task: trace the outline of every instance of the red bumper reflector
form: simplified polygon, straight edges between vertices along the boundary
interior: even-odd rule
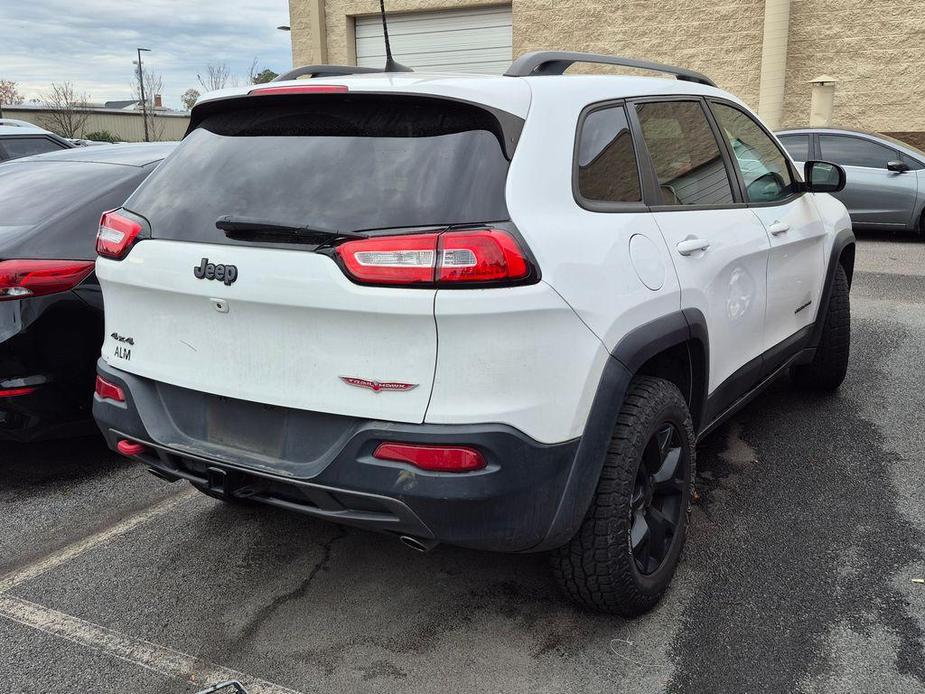
[[[120,454],[127,456],[136,456],[142,454],[147,450],[147,447],[142,444],[127,440],[120,440],[117,444],[117,449]]]
[[[18,388],[0,389],[0,398],[4,398],[22,396],[30,394],[35,391],[35,387],[16,387]]]
[[[125,402],[125,397],[124,392],[121,387],[107,381],[98,375],[96,378],[95,391],[98,396],[102,399],[112,400],[118,402]]]
[[[444,472],[467,472],[481,469],[486,466],[485,460],[480,452],[472,448],[460,446],[442,446],[416,445],[400,443],[387,442],[379,445],[374,453],[376,459],[407,463],[424,470]]]

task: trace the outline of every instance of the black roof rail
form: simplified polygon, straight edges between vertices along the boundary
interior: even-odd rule
[[[307,75],[316,78],[357,74],[378,73],[385,72],[378,68],[364,67],[341,65],[310,65],[296,68],[273,79],[272,81],[279,81],[292,80]]]
[[[690,70],[659,63],[622,57],[588,53],[561,51],[539,51],[524,54],[515,60],[504,74],[513,77],[520,77],[550,75],[561,75],[575,63],[606,64],[655,71],[674,75],[679,80],[694,82],[714,87],[718,86],[711,79],[700,73]]]

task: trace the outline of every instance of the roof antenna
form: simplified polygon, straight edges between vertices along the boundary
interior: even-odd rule
[[[392,56],[388,31],[385,8],[384,7],[384,0],[379,0],[384,36],[386,55],[386,62],[384,72],[388,73],[393,72],[412,72],[411,68],[409,68],[394,61]]]

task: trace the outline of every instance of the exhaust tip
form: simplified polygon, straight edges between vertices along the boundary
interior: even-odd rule
[[[403,535],[398,539],[406,546],[416,551],[423,553],[428,553],[437,546],[438,542],[434,540],[413,537],[411,536]]]
[[[116,448],[119,453],[125,456],[134,457],[146,452],[148,448],[144,445],[127,439],[123,439],[118,442]]]

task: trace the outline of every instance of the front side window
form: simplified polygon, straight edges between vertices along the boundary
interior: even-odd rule
[[[819,142],[821,159],[845,166],[853,166],[871,168],[886,169],[888,162],[898,158],[898,154],[895,150],[868,140],[849,136],[835,135],[819,135]]]
[[[594,111],[586,117],[581,127],[578,150],[578,192],[585,200],[597,202],[641,202],[641,192],[635,153],[624,106],[612,106]]]
[[[794,192],[794,184],[786,158],[771,138],[753,119],[742,111],[726,104],[714,103],[711,107],[722,132],[733,153],[736,164],[745,183],[747,200],[756,203],[773,202],[787,198]]]
[[[645,142],[658,178],[662,205],[720,205],[733,203],[732,189],[719,147],[699,102],[692,101],[642,103],[636,106]]]

